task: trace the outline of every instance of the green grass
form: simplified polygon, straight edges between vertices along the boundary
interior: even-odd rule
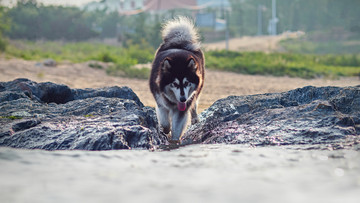
[[[336,78],[340,76],[358,76],[360,73],[360,54],[336,54],[328,55],[293,53],[270,53],[270,54],[259,52],[242,52],[219,50],[221,51],[209,51],[205,53],[206,59],[206,68],[248,74],[284,76],[307,78],[325,77],[330,78]],[[47,58],[51,58],[58,62],[65,61],[76,62],[84,62],[92,60],[106,62],[112,62],[114,65],[106,69],[106,72],[111,75],[147,79],[151,71],[147,68],[135,68],[133,65],[149,63],[153,60],[155,50],[145,43],[142,45],[132,45],[126,48],[117,46],[112,46],[98,43],[80,42],[72,43],[52,42],[10,41],[6,51],[6,56],[22,58],[26,60],[43,60]],[[95,63],[89,65],[93,68],[103,68]]]
[[[14,120],[22,119],[22,117],[18,116],[0,116],[0,118]]]
[[[339,40],[337,41],[333,40],[327,41],[314,41],[308,40],[301,38],[297,39],[291,39],[281,40],[280,44],[286,51],[291,53],[314,54],[332,54],[336,55],[351,54],[359,54],[360,52],[360,40],[351,40],[343,41]]]
[[[360,55],[311,55],[303,54],[281,53],[271,53],[269,54],[261,52],[245,52],[223,51],[209,51],[205,54],[206,60],[207,68],[234,72],[253,75],[256,74],[264,75],[285,76],[307,78],[323,77],[334,78],[341,76],[358,76],[360,73]]]
[[[20,58],[27,60],[43,60],[47,58],[51,58],[57,62],[68,61],[76,63],[90,61],[92,60],[106,62],[113,62],[115,65],[106,70],[108,74],[115,75],[140,78],[148,78],[150,70],[133,68],[134,65],[152,62],[155,50],[145,43],[143,46],[137,45],[131,45],[126,48],[98,43],[78,42],[71,43],[57,42],[40,42],[22,41],[18,40],[16,41],[11,41],[6,49],[6,53],[8,56]],[[89,66],[93,68],[101,68],[101,67],[92,62]]]
[[[93,114],[87,114],[83,116],[86,118],[95,117]]]

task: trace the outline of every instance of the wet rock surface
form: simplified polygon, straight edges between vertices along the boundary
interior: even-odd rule
[[[64,85],[49,83],[38,83],[25,79],[18,79],[13,81],[0,83],[0,146],[19,148],[55,150],[75,149],[92,150],[129,149],[135,148],[150,149],[166,144],[166,139],[158,128],[156,116],[154,108],[144,106],[132,90],[126,87],[109,87],[97,89],[71,89]],[[191,126],[183,137],[183,143],[222,144],[242,144],[246,146],[284,146],[307,149],[360,149],[360,86],[343,88],[337,87],[313,87],[309,86],[282,93],[267,94],[247,96],[231,96],[217,101],[200,115],[201,121],[195,125]]]
[[[0,130],[0,146],[5,146],[19,148],[54,150],[64,149],[98,150],[144,148],[148,149],[165,142],[164,137],[160,136],[157,127],[156,115],[153,109],[149,107],[144,107],[136,95],[130,88],[124,87],[112,87],[97,89],[70,89],[68,86],[51,83],[38,83],[25,79],[18,79],[13,81],[0,83],[0,125],[2,126]]]
[[[212,144],[216,143],[237,144],[244,144],[252,146],[283,145],[291,145],[299,147],[303,146],[308,149],[340,149],[349,148],[360,149],[360,86],[343,88],[337,87],[322,87],[318,88],[309,86],[282,93],[268,94],[248,96],[232,96],[217,101],[208,109],[201,114],[202,121],[190,129],[183,138],[186,141],[191,141],[197,143]]]

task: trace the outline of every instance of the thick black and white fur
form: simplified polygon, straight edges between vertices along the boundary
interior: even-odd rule
[[[179,141],[187,126],[191,113],[191,119],[192,125],[198,121],[197,112],[197,102],[204,83],[204,55],[200,48],[199,38],[198,33],[194,26],[193,22],[189,19],[184,17],[179,17],[169,21],[164,26],[162,32],[163,41],[156,52],[152,67],[150,79],[150,88],[157,104],[156,111],[159,123],[164,133],[168,134],[171,130],[171,136],[169,135],[172,141]]]

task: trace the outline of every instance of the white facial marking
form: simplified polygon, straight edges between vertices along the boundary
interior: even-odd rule
[[[173,83],[175,85],[179,86],[180,84],[180,82],[176,77],[175,80]]]
[[[189,97],[190,90],[191,88],[191,84],[188,80],[187,78],[184,78],[182,82],[183,82],[184,90],[185,98],[188,99]]]
[[[175,96],[177,101],[180,101],[181,94],[180,85],[180,81],[176,78],[173,83],[170,84],[169,87],[170,85],[170,89],[174,94]]]
[[[169,88],[173,93],[175,97],[174,99],[176,99],[176,102],[180,102],[181,97],[185,97],[186,100],[192,96],[195,92],[196,85],[194,83],[188,82],[190,81],[186,78],[185,77],[182,81],[182,83],[180,83],[180,80],[176,78],[173,83],[169,84]]]

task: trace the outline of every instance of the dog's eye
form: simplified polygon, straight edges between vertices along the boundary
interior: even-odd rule
[[[185,82],[184,84],[185,88],[187,86],[189,86],[189,82]]]
[[[179,88],[180,86],[176,83],[172,83],[172,85],[171,83],[172,87],[174,87]]]

